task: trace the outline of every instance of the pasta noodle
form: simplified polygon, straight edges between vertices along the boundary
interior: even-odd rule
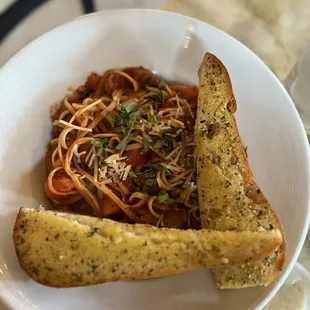
[[[194,161],[194,125],[198,91],[197,87],[178,84],[168,84],[143,67],[133,67],[120,70],[109,70],[101,76],[95,73],[89,75],[85,84],[65,98],[58,111],[53,117],[53,125],[52,138],[48,148],[47,157],[48,178],[46,184],[46,195],[50,198],[57,209],[113,219],[130,223],[145,223],[161,227],[190,228],[199,228],[198,201]]]

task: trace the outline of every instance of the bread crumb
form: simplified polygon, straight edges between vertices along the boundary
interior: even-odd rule
[[[121,243],[123,239],[121,236],[117,236],[114,240],[114,243],[117,244]]]
[[[145,231],[142,229],[138,229],[135,231],[135,235],[137,236],[141,236],[145,234]]]
[[[220,260],[222,264],[228,264],[229,262],[230,261],[226,258],[224,257],[223,256]]]

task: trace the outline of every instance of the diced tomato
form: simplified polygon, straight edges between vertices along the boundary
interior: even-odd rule
[[[126,151],[125,155],[127,156],[127,163],[133,167],[135,167],[141,165],[141,166],[145,164],[149,158],[150,154],[150,152],[147,152],[141,155],[142,149],[132,149],[134,150],[130,150]]]
[[[95,91],[97,88],[101,79],[101,75],[100,77],[97,73],[92,72],[88,77],[86,83],[85,82],[85,86],[87,89],[91,89]]]
[[[66,173],[66,172],[62,170],[58,170],[54,175],[53,182],[53,186],[55,190],[55,191],[59,192],[59,194],[55,194],[51,192],[48,186],[45,186],[45,190],[46,194],[47,197],[62,204],[68,204],[73,196],[69,194],[76,191],[75,185],[71,179]]]
[[[52,200],[55,201],[60,204],[67,205],[71,203],[72,202],[72,198],[76,197],[76,195],[58,195],[51,192],[48,186],[45,186],[45,192],[47,197]]]
[[[58,170],[54,175],[53,182],[53,186],[57,192],[64,193],[69,193],[73,191],[76,191],[76,188],[74,183],[64,170]]]
[[[121,209],[119,208],[117,204],[112,201],[108,196],[104,196],[104,198],[103,199],[99,201],[100,213],[101,216],[106,217],[114,215],[120,212]]]

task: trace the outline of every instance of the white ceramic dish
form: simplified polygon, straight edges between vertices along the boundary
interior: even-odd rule
[[[271,301],[263,310],[278,310],[283,309],[306,310],[310,310],[310,274],[301,264],[297,262],[291,272],[287,278],[285,282],[276,294]]]
[[[154,11],[136,10],[132,11],[110,11],[82,17],[57,28],[39,38],[24,48],[0,70],[0,163],[1,167],[0,190],[0,295],[8,305],[15,309],[145,309],[194,309],[236,310],[261,308],[268,302],[285,280],[296,260],[305,238],[309,221],[309,154],[307,141],[302,124],[291,100],[280,83],[265,65],[251,52],[237,41],[213,27],[193,19],[174,14]],[[44,165],[45,147],[49,139],[51,127],[48,110],[50,105],[62,99],[68,86],[79,86],[91,70],[103,71],[109,68],[133,65],[142,65],[161,74],[168,79],[197,83],[197,68],[206,50],[216,54],[228,68],[238,104],[237,121],[244,144],[248,147],[249,158],[255,177],[281,218],[286,233],[288,246],[287,262],[283,271],[273,284],[267,288],[221,291],[215,288],[208,270],[195,271],[182,275],[147,281],[114,283],[84,288],[58,290],[42,286],[29,279],[19,267],[14,251],[12,240],[12,230],[17,210],[21,206],[34,207],[48,203],[44,196]]]

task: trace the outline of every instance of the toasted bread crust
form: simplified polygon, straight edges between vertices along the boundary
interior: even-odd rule
[[[199,268],[222,266],[229,264],[241,264],[248,260],[258,260],[272,252],[282,241],[281,233],[277,231],[261,233],[245,232],[225,232],[201,230],[197,231],[189,230],[163,229],[141,224],[132,225],[80,215],[50,211],[21,208],[16,220],[13,236],[16,253],[21,267],[30,277],[39,283],[53,287],[68,287],[85,286],[114,281],[125,280],[148,279],[169,275],[177,274]]]
[[[247,159],[246,153],[242,144],[234,116],[236,109],[236,101],[233,93],[231,81],[228,72],[220,60],[210,53],[206,53],[199,69],[199,92],[195,134],[199,197],[203,227],[210,229],[244,231],[242,230],[259,231],[266,231],[276,228],[281,230],[284,242],[278,250],[261,262],[238,267],[225,267],[214,270],[215,279],[218,286],[222,288],[237,288],[253,286],[264,286],[270,284],[283,266],[285,260],[286,244],[283,229],[277,216],[264,195],[255,181]]]

